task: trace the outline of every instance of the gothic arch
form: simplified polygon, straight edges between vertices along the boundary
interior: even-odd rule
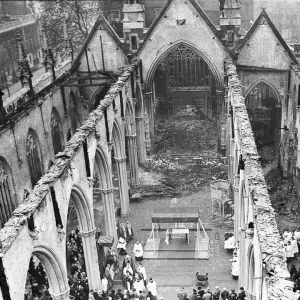
[[[119,182],[119,187],[121,203],[121,212],[123,215],[127,215],[129,211],[129,203],[128,184],[126,164],[125,140],[124,137],[124,130],[118,118],[115,118],[113,125],[112,134],[112,140],[113,144],[114,156],[116,163]]]
[[[72,199],[74,204],[78,219],[80,232],[81,231],[86,232],[90,231],[94,229],[93,215],[90,207],[88,199],[80,185],[76,184],[74,184],[70,195],[70,199]]]
[[[125,158],[125,147],[124,134],[123,125],[121,125],[121,121],[117,118],[116,117],[113,124],[112,135],[112,140],[114,149],[115,157],[119,159],[124,158]]]
[[[73,91],[70,92],[69,101],[69,111],[71,125],[72,133],[73,135],[80,124],[78,112],[78,108],[76,99],[75,95]]]
[[[61,128],[61,123],[59,114],[56,108],[54,107],[52,108],[51,117],[51,133],[53,144],[54,155],[55,155],[63,150],[63,140]]]
[[[38,137],[36,133],[33,129],[30,128],[27,135],[26,144],[26,153],[27,159],[30,175],[32,186],[33,188],[35,185],[42,176],[44,173],[42,154]]]
[[[216,82],[216,87],[222,89],[223,89],[223,82],[222,77],[220,73],[215,65],[209,57],[208,55],[202,52],[194,45],[190,42],[185,40],[179,40],[177,41],[171,45],[169,45],[167,49],[159,56],[157,58],[151,65],[147,75],[146,76],[145,87],[147,91],[151,89],[151,85],[153,81],[155,72],[158,66],[163,60],[170,53],[174,50],[180,45],[183,45],[189,48],[203,59],[209,67],[213,75]]]
[[[100,104],[101,100],[103,100],[108,91],[110,87],[108,86],[103,86],[105,87],[100,87],[93,93],[91,97],[91,102],[90,100],[92,110],[96,109],[99,104]]]
[[[50,292],[53,296],[60,295],[67,295],[69,292],[68,280],[65,268],[58,257],[54,250],[49,247],[44,245],[40,245],[33,248],[32,254],[38,258],[42,264],[46,272],[47,276],[49,282]]]
[[[109,165],[107,156],[102,148],[98,145],[96,150],[95,159],[95,163],[97,167],[99,170],[100,175],[99,182],[99,187],[102,189],[110,189],[112,186],[112,180],[111,173]]]
[[[15,194],[14,183],[10,167],[6,160],[2,157],[0,155],[0,227],[1,229],[4,225],[9,219],[11,217],[12,213],[16,206],[15,200]]]
[[[269,142],[273,143],[280,138],[280,132],[277,128],[281,127],[281,105],[280,96],[278,92],[274,86],[265,80],[259,80],[251,86],[248,90],[245,95],[245,102],[247,110],[251,124],[252,130],[257,141],[264,143]]]
[[[129,100],[129,98],[126,102],[125,117],[126,117],[125,132],[127,135],[130,134],[135,134],[136,132],[135,123],[135,119],[134,112],[132,104]]]
[[[95,192],[98,189],[101,195],[101,201],[95,201],[101,203],[95,203],[100,209],[102,204],[103,210],[102,214],[100,218],[104,217],[105,233],[106,235],[110,235],[117,238],[116,229],[115,211],[114,206],[113,190],[113,186],[111,170],[109,165],[107,156],[102,148],[99,145],[96,150],[95,156],[94,181],[96,185],[96,189],[94,188]],[[95,212],[95,222],[97,215]],[[100,198],[100,195],[96,196]],[[96,175],[98,177],[96,180]]]
[[[258,85],[258,84],[263,83],[269,86],[276,96],[277,97],[277,101],[276,105],[281,105],[280,100],[280,95],[278,91],[274,85],[268,81],[264,79],[259,79],[254,82],[247,90],[244,97],[245,97],[245,100],[249,94],[252,90],[254,88]]]

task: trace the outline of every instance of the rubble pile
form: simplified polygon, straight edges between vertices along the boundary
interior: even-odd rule
[[[207,120],[200,120],[198,115],[196,116],[183,116],[171,117],[167,119],[161,119],[159,123],[156,126],[156,134],[155,138],[156,150],[158,154],[167,152],[172,148],[173,153],[184,154],[190,153],[191,154],[198,153],[202,150],[215,150],[217,143],[217,127],[214,122]]]
[[[279,229],[280,233],[284,233],[282,232],[285,231],[285,227],[284,222],[289,223],[294,222],[297,226],[297,219],[299,216],[298,204],[298,200],[297,196],[296,189],[292,180],[282,178],[280,171],[276,168],[269,171],[265,177],[272,204],[275,209],[277,216],[278,221],[283,225]]]
[[[190,191],[190,192],[199,190],[201,186],[208,184],[213,180],[220,179],[228,179],[228,166],[223,164],[218,161],[207,161],[202,164],[181,166],[176,164],[172,163],[170,155],[158,155],[152,158],[152,162],[145,166],[147,171],[156,172],[161,172],[164,176],[166,178],[165,183],[172,186],[176,187],[176,192]]]
[[[290,299],[281,286],[282,279],[275,269],[276,267],[280,267],[286,271],[287,269],[286,262],[284,256],[284,249],[280,242],[281,240],[277,226],[274,209],[272,207],[265,180],[262,170],[257,151],[254,138],[249,119],[236,69],[236,68],[231,58],[225,60],[225,70],[228,76],[230,100],[233,106],[234,116],[237,123],[237,128],[243,156],[245,159],[245,178],[248,182],[250,197],[253,207],[254,212],[255,226],[259,242],[259,246],[262,256],[262,263],[263,267],[262,274],[266,282],[269,300],[286,300]]]
[[[81,127],[76,130],[76,132],[67,144],[64,151],[60,153],[54,164],[50,169],[47,174],[42,177],[35,186],[29,195],[19,207],[13,212],[12,216],[2,229],[0,231],[0,256],[3,256],[12,244],[35,211],[43,206],[49,193],[50,187],[60,178],[63,180],[68,177],[71,171],[70,165],[73,158],[82,145],[85,139],[95,132],[96,125],[103,116],[103,110],[112,104],[114,99],[118,96],[121,89],[139,63],[139,59],[135,59],[130,66],[123,67],[122,74],[108,92],[97,108],[97,109],[90,113],[88,118]]]

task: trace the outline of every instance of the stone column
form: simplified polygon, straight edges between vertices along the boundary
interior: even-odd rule
[[[136,134],[132,134],[130,135],[126,135],[126,136],[128,139],[128,145],[130,172],[130,180],[131,184],[136,185],[138,184],[138,166],[137,151]]]
[[[119,181],[119,186],[121,205],[121,214],[126,217],[129,213],[129,200],[128,183],[127,179],[126,162],[126,157],[122,157],[124,158],[115,158],[115,159],[117,163],[117,169]]]
[[[136,123],[136,133],[137,137],[136,141],[137,147],[137,152],[138,162],[143,163],[146,161],[146,156],[145,137],[145,136],[144,117],[145,116],[137,116],[139,117],[135,117]]]
[[[51,296],[53,300],[69,300],[69,293],[70,289],[67,290],[59,294],[50,293]],[[1,300],[1,296],[0,298]]]
[[[238,240],[239,242],[239,233],[238,229],[240,225],[239,224],[239,220],[240,206],[239,191],[240,177],[237,173],[237,175],[234,175],[234,180],[233,187],[234,195],[233,193],[234,199],[234,228],[235,244]]]
[[[117,236],[116,223],[114,205],[113,191],[113,187],[112,187],[108,189],[100,189],[102,195],[104,212],[105,224],[106,235],[109,235],[113,237],[115,242],[117,241]]]
[[[102,287],[101,283],[98,262],[98,258],[95,238],[96,228],[95,228],[90,231],[87,232],[81,231],[82,241],[84,254],[84,258],[85,262],[89,288],[90,290],[101,289],[102,289]]]
[[[153,144],[154,138],[154,108],[153,101],[152,92],[147,92],[149,93],[145,93],[147,112],[149,120],[149,131],[150,135],[149,139],[151,139],[152,143],[152,150],[156,150],[154,148],[154,142]]]

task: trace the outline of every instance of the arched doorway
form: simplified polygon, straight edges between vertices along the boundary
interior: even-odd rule
[[[101,288],[96,245],[96,232],[92,210],[88,200],[82,188],[78,185],[74,183],[70,196],[68,213],[67,234],[67,269],[68,275],[73,279],[73,283],[79,280],[83,283],[84,287],[80,288],[80,293],[85,294],[87,298],[90,289]]]
[[[0,229],[1,229],[11,216],[13,211],[14,210],[16,205],[15,200],[14,190],[13,179],[11,174],[11,170],[8,164],[5,159],[0,157]]]
[[[268,84],[264,82],[260,82],[253,87],[246,95],[246,101],[245,101],[252,128],[256,141],[265,144],[272,144],[275,142],[278,129],[276,129],[280,127],[280,123],[276,124],[282,120],[277,120],[276,116],[278,113],[277,109],[279,104],[278,97],[274,89]],[[281,106],[279,109],[281,110]]]
[[[162,116],[173,116],[181,112],[188,111],[192,109],[196,109],[206,117],[211,118],[217,114],[216,82],[215,77],[209,65],[200,52],[191,46],[185,43],[179,43],[162,56],[157,64],[153,77],[153,81],[155,88],[155,97],[157,102],[156,109],[156,114]]]
[[[121,211],[122,215],[127,215],[129,212],[129,196],[128,183],[126,165],[125,141],[124,134],[124,129],[122,123],[116,118],[113,125],[112,136],[112,142],[113,146],[112,153],[112,164],[114,168],[114,162],[116,165],[118,179],[118,183],[119,195],[121,203]]]
[[[62,134],[60,122],[60,117],[56,109],[57,108],[53,108],[51,114],[51,134],[53,143],[54,155],[55,155],[63,150]]]
[[[26,153],[28,164],[30,175],[32,186],[33,188],[35,185],[41,177],[43,175],[44,171],[42,160],[42,154],[41,152],[39,140],[37,135],[34,130],[30,129],[29,129],[26,142]]]
[[[52,250],[49,247],[39,246],[34,248],[34,250],[30,259],[26,282],[25,291],[25,299],[29,300],[36,299],[42,299],[50,300],[52,295],[60,296],[60,299],[69,299],[69,289],[67,275],[62,264]]]

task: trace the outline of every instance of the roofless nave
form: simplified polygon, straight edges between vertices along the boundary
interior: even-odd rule
[[[239,264],[240,268],[239,285],[244,286],[250,299],[290,299],[283,287],[287,284],[280,272],[287,268],[273,209],[269,198],[254,139],[275,143],[284,177],[293,174],[295,183],[298,182],[297,144],[299,91],[298,63],[294,54],[282,38],[264,9],[245,36],[241,36],[240,2],[226,2],[224,14],[220,18],[220,26],[218,30],[195,1],[169,0],[149,29],[135,57],[129,62],[122,49],[122,43],[108,22],[100,15],[84,44],[74,60],[70,57],[31,85],[27,75],[26,59],[19,40],[19,58],[24,88],[1,103],[0,114],[1,125],[0,174],[1,225],[0,238],[1,245],[0,272],[2,280],[0,299],[20,299],[24,297],[28,267],[32,254],[39,259],[45,270],[53,299],[69,299],[69,287],[67,273],[66,250],[69,205],[74,208],[82,237],[84,259],[90,289],[101,289],[101,284],[95,238],[96,234],[94,205],[102,205],[103,233],[109,239],[117,240],[112,171],[115,167],[118,181],[121,215],[126,217],[130,212],[128,184],[138,185],[139,177],[138,165],[147,161],[154,150],[155,122],[157,118],[172,117],[185,106],[196,106],[205,117],[214,120],[218,127],[217,151],[228,159],[228,181],[232,188],[235,214],[234,233],[240,249]],[[93,193],[101,194],[102,204],[93,201]],[[239,165],[241,155],[245,163]],[[247,230],[254,225],[254,232]]]

